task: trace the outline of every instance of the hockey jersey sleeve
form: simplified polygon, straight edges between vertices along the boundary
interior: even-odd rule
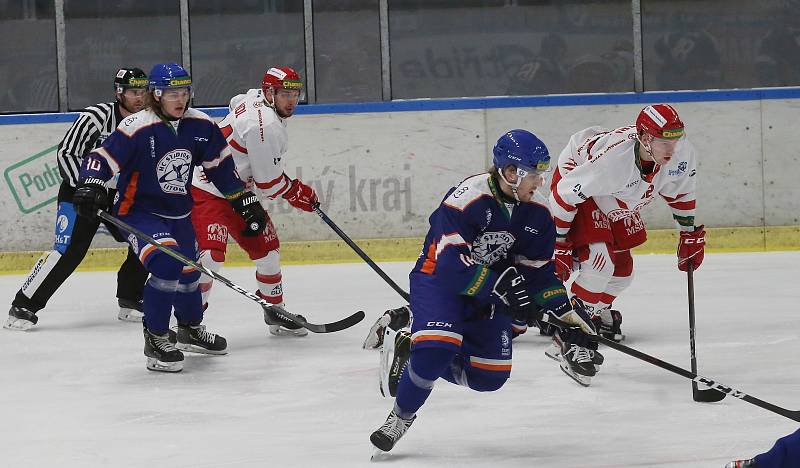
[[[107,182],[124,167],[129,163],[135,152],[135,135],[130,135],[119,129],[113,132],[104,142],[102,146],[99,147],[87,155],[82,162],[79,179],[81,182],[88,177],[93,177],[101,179]]]
[[[210,123],[210,137],[201,157],[199,163],[202,167],[205,174],[208,178],[227,199],[235,198],[245,190],[244,184],[236,172],[236,168],[231,151],[220,129],[216,124]]]
[[[678,151],[685,154],[676,159],[687,161],[686,167],[677,167],[681,174],[680,178],[662,188],[659,192],[660,196],[666,201],[672,212],[673,218],[681,231],[693,231],[695,224],[696,200],[696,151],[689,140],[684,138],[679,147]]]
[[[616,160],[612,157],[595,157],[596,153],[605,152],[601,148],[605,146],[602,140],[609,133],[598,127],[593,127],[577,133],[572,136],[569,143],[559,156],[559,161],[551,183],[550,206],[556,226],[556,234],[559,239],[565,238],[577,212],[577,206],[593,196],[609,195],[614,192],[621,182],[620,176],[626,177],[626,173],[615,166]]]
[[[243,136],[246,143],[247,152],[254,183],[263,198],[273,199],[286,192],[291,184],[291,180],[284,172],[282,162],[282,148],[285,138],[282,134],[282,129],[279,128],[280,123],[276,121],[265,125],[262,129],[258,124],[250,125],[246,128]]]
[[[539,307],[546,310],[556,310],[563,308],[568,299],[565,287],[555,274],[555,266],[552,260],[555,241],[555,228],[553,219],[549,216],[536,216],[539,221],[535,227],[539,235],[521,242],[521,253],[515,255],[515,266],[519,272],[524,277],[529,290],[533,295],[534,300]]]
[[[478,264],[472,260],[471,246],[478,232],[477,223],[470,222],[473,210],[460,211],[443,203],[431,217],[432,231],[436,233],[426,244],[425,260],[420,271],[429,274],[435,274],[452,293],[473,297],[482,302],[489,302],[492,289],[499,275],[486,265]],[[479,214],[484,215],[480,209]]]

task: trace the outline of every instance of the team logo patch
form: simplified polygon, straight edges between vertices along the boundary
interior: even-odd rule
[[[67,216],[62,214],[58,216],[57,221],[57,229],[59,233],[63,233],[68,228],[69,224],[69,220]]]
[[[160,187],[165,193],[172,194],[186,195],[188,191],[186,187],[189,181],[190,170],[192,161],[192,155],[188,150],[182,149],[176,149],[165,154],[158,162],[156,166],[156,171]]]
[[[504,348],[508,348],[511,342],[511,340],[507,331],[505,330],[504,329],[501,333],[501,347]]]
[[[207,240],[212,241],[226,243],[228,238],[228,230],[226,226],[214,223],[207,226]]]
[[[491,265],[506,257],[508,252],[511,248],[515,241],[515,237],[510,233],[506,231],[498,232],[486,232],[482,234],[473,242],[472,251],[472,258],[476,263],[486,265]]]

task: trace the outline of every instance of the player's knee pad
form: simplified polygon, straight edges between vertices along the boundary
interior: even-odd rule
[[[193,268],[189,267],[184,267],[181,275],[179,281],[178,292],[185,293],[189,293],[194,291],[198,289],[201,273],[197,270]]]
[[[429,389],[433,387],[433,383],[448,370],[457,353],[448,349],[431,347],[427,348],[416,349],[412,352],[407,372],[410,379],[418,388]]]
[[[481,392],[491,392],[500,389],[506,382],[508,378],[491,378],[481,373],[473,372],[475,373],[469,373],[468,378],[468,385],[470,389]]]
[[[147,261],[146,267],[151,274],[151,275],[164,280],[172,281],[176,281],[180,278],[184,265],[180,262],[172,257],[162,252],[158,251],[150,255]]]

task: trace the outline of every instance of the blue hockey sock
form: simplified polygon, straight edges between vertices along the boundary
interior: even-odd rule
[[[193,271],[188,273],[184,272],[180,277],[174,301],[175,316],[180,324],[198,325],[202,322],[203,316],[202,296],[199,287],[200,272]]]
[[[160,252],[152,253],[152,258],[148,261],[146,267],[151,274],[145,285],[143,296],[143,302],[144,322],[147,329],[156,334],[166,334],[168,330],[170,317],[181,271],[183,266],[176,260],[167,255]]]
[[[413,350],[407,367],[398,384],[395,406],[395,410],[399,416],[407,419],[414,415],[418,409],[422,406],[432,391],[435,381],[449,369],[451,363],[456,355],[456,351],[440,348],[423,348]]]

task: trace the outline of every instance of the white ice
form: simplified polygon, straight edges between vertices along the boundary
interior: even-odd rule
[[[183,373],[167,374],[146,371],[140,326],[116,320],[115,272],[74,274],[40,314],[39,325],[28,333],[0,330],[0,467],[344,467],[371,466],[369,434],[384,422],[393,401],[380,397],[376,374],[378,354],[359,348],[370,323],[384,310],[403,303],[365,264],[285,266],[284,274],[287,308],[317,322],[335,320],[363,308],[368,319],[348,331],[299,339],[268,337],[258,305],[217,283],[205,323],[228,338],[230,355],[218,357],[188,355]],[[515,340],[513,376],[499,392],[482,394],[440,381],[405,438],[376,466],[611,467],[721,467],[728,461],[766,451],[776,439],[797,429],[800,424],[732,397],[715,404],[694,403],[689,380],[607,348],[605,363],[589,389],[569,380],[543,352],[549,342],[534,332]],[[782,407],[800,409],[798,285],[795,278],[800,252],[786,253],[709,255],[695,276],[699,373]],[[615,304],[623,313],[626,344],[688,369],[689,363],[686,275],[676,270],[674,255],[636,256],[637,274],[632,286]],[[242,286],[254,287],[253,268],[223,268],[223,273]],[[21,275],[0,277],[0,294],[9,302],[24,279]],[[407,287],[408,262],[381,265],[400,285]]]

